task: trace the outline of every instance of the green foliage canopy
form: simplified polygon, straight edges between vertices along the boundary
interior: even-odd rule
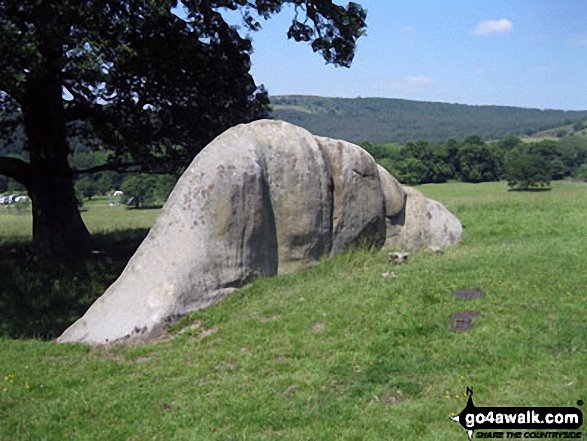
[[[364,33],[366,13],[359,4],[351,3],[345,8],[327,0],[189,0],[179,3],[175,0],[130,0],[122,2],[111,0],[66,0],[62,1],[8,0],[0,3],[0,132],[3,137],[15,137],[24,126],[24,144],[29,159],[0,157],[0,173],[16,180],[26,187],[33,202],[33,230],[37,254],[47,257],[78,254],[90,248],[90,239],[76,206],[72,170],[68,160],[72,140],[80,138],[93,149],[107,152],[107,162],[93,169],[178,172],[213,138],[231,126],[268,116],[269,100],[263,88],[257,86],[249,73],[252,47],[250,39],[242,36],[224,20],[222,9],[241,11],[244,22],[250,30],[258,30],[260,20],[269,18],[288,4],[295,8],[295,16],[286,34],[297,41],[306,41],[330,63],[349,67],[353,57],[356,39]],[[178,5],[186,10],[185,20],[171,12]]]
[[[540,187],[549,186],[551,179],[551,175],[549,163],[544,158],[537,154],[527,153],[518,153],[514,153],[507,162],[506,171],[506,179],[510,187],[527,190],[533,187]]]

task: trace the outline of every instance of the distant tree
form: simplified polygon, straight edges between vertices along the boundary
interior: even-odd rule
[[[500,161],[498,155],[483,142],[479,136],[471,136],[464,141],[460,147],[458,155],[458,167],[462,180],[466,182],[486,182],[499,180],[500,172]]]
[[[519,138],[515,136],[506,136],[505,138],[501,140],[496,143],[498,148],[504,152],[508,152],[515,148],[523,143],[523,141]]]
[[[98,174],[100,175],[94,181],[97,194],[104,195],[113,190],[117,190],[117,183],[115,178],[118,177],[116,173],[111,171],[107,171]]]
[[[417,185],[424,182],[429,172],[428,167],[419,159],[409,157],[398,163],[398,174],[397,179],[401,182],[408,185]]]
[[[529,129],[524,130],[524,134],[527,136],[531,136],[537,132],[537,130],[532,128],[527,128]]]
[[[16,192],[21,192],[26,191],[26,187],[16,180],[12,179],[8,179],[6,191],[11,193]]]
[[[508,186],[519,189],[526,190],[536,187],[542,187],[550,185],[551,176],[549,163],[544,158],[536,154],[521,153],[521,154],[512,155],[506,166],[506,178]]]
[[[8,0],[0,2],[0,112],[10,116],[2,119],[2,135],[12,136],[23,126],[28,160],[0,157],[0,174],[11,177],[26,187],[33,204],[33,243],[38,256],[46,258],[63,257],[76,258],[90,251],[90,237],[77,208],[74,187],[74,173],[68,161],[72,140],[79,136],[89,145],[109,153],[108,162],[96,170],[165,171],[176,172],[186,165],[212,138],[233,125],[267,116],[269,111],[267,93],[255,84],[249,72],[252,47],[250,39],[242,36],[224,20],[221,9],[240,11],[249,30],[260,29],[259,21],[280,12],[284,5],[293,5],[296,13],[287,35],[297,41],[307,42],[330,63],[349,67],[353,57],[356,39],[364,33],[366,13],[356,2],[341,7],[330,0],[206,0],[99,1],[83,0]],[[186,19],[181,19],[170,11],[179,4],[185,7]]]
[[[418,179],[418,183],[440,183],[445,182],[454,175],[454,170],[450,163],[449,157],[444,147],[436,146],[425,140],[420,140],[415,142],[409,142],[400,150],[400,156],[403,160],[398,166],[409,179],[413,181]],[[408,159],[420,162],[407,161]]]
[[[402,159],[411,158],[418,159],[424,162],[433,162],[434,158],[433,145],[429,141],[425,140],[418,140],[420,141],[412,142],[414,141],[409,142],[401,149],[400,156]]]
[[[549,165],[551,174],[551,180],[560,180],[567,176],[571,174],[569,169],[560,158],[556,158],[551,161]]]
[[[538,155],[545,159],[547,162],[551,162],[556,159],[561,157],[561,153],[559,147],[559,141],[549,140],[544,140],[544,141],[532,143],[527,144],[527,149],[528,153]]]
[[[96,194],[96,187],[93,179],[87,176],[86,176],[76,181],[75,188],[78,192],[89,200]]]
[[[576,171],[574,175],[577,178],[583,178],[587,179],[587,163],[583,164],[576,170]]]
[[[446,142],[444,147],[445,153],[446,162],[450,167],[452,171],[451,179],[460,179],[460,170],[458,158],[458,154],[460,147],[459,143],[456,139],[452,138]]]
[[[376,144],[365,141],[358,144],[365,150],[372,155],[375,160],[386,159],[397,162],[401,159],[401,153],[402,148],[397,144],[393,143],[383,144]]]
[[[167,200],[177,181],[175,177],[171,175],[159,175],[155,177],[154,195],[155,199],[159,202],[163,203]]]
[[[132,201],[134,207],[138,208],[146,202],[150,201],[153,197],[153,192],[156,178],[152,175],[140,174],[142,175],[130,175],[122,182],[121,189],[128,198]]]
[[[557,147],[560,154],[560,159],[565,165],[568,171],[568,175],[573,175],[582,164],[587,163],[587,138],[579,137],[574,138],[564,138],[559,141]]]

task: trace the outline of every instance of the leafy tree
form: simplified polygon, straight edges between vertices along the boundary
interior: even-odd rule
[[[328,0],[187,0],[182,3],[188,17],[182,20],[170,11],[179,4],[177,0],[127,1],[99,0],[67,0],[59,1],[8,0],[0,2],[0,107],[3,136],[13,136],[23,127],[28,160],[0,157],[0,174],[13,178],[26,187],[33,203],[33,243],[39,257],[75,257],[90,251],[90,236],[79,214],[73,184],[74,172],[68,162],[72,139],[82,139],[91,148],[107,152],[108,161],[92,171],[118,170],[179,172],[205,144],[230,126],[268,116],[267,93],[255,84],[249,73],[252,44],[224,21],[220,9],[240,10],[249,30],[259,30],[259,21],[279,12],[284,5],[291,4],[297,10],[287,35],[295,40],[307,42],[330,63],[349,67],[353,57],[356,39],[364,32],[366,12],[354,2],[343,8]]]
[[[500,164],[498,156],[477,136],[471,136],[464,141],[459,150],[458,157],[458,163],[461,179],[466,182],[482,182],[495,181],[499,179],[500,169]]]
[[[372,155],[375,160],[388,159],[392,161],[399,161],[401,157],[401,147],[397,144],[393,143],[383,144],[374,144],[366,141],[359,144],[365,150]]]
[[[546,140],[539,142],[535,143],[531,143],[527,145],[527,149],[528,153],[538,155],[545,159],[547,162],[551,162],[556,159],[561,157],[561,153],[558,147],[558,141]]]
[[[449,166],[452,172],[450,177],[453,179],[460,179],[460,171],[459,167],[458,154],[460,146],[457,140],[451,137],[446,143],[444,147],[445,153],[445,161]]]
[[[121,185],[121,189],[128,198],[133,201],[134,208],[137,208],[146,202],[150,202],[154,197],[153,190],[155,183],[155,176],[151,175],[142,174],[140,175],[131,175],[126,178]]]
[[[582,164],[587,163],[587,138],[581,138],[577,137],[575,138],[565,138],[559,141],[557,146],[560,153],[560,158],[567,168],[569,174],[574,174]]]
[[[418,159],[424,162],[431,163],[434,159],[433,146],[429,141],[425,140],[421,140],[414,142],[409,142],[401,149],[400,156],[404,159],[409,158],[413,158]]]
[[[418,179],[418,183],[438,183],[445,182],[453,175],[453,171],[447,162],[448,156],[444,149],[433,145],[428,141],[424,140],[420,140],[416,142],[409,142],[401,149],[400,156],[405,159],[403,163],[399,168],[408,178],[412,182]],[[408,161],[406,162],[407,159],[414,159],[420,162]]]
[[[104,195],[117,188],[121,182],[120,175],[114,172],[110,171],[106,171],[99,174],[99,175],[94,182],[97,194]]]
[[[550,167],[547,161],[542,157],[536,154],[526,153],[512,155],[506,166],[506,179],[510,187],[527,190],[533,187],[539,187],[548,186],[551,180]]]
[[[77,181],[75,185],[75,189],[82,195],[90,200],[96,193],[96,187],[93,179],[87,176],[85,176]]]
[[[574,176],[577,178],[580,178],[587,179],[587,163],[583,164],[577,169]]]
[[[515,136],[506,136],[506,137],[498,142],[497,141],[497,146],[500,150],[504,152],[508,152],[515,148],[523,143],[523,141],[519,138]]]
[[[429,171],[428,167],[419,159],[410,157],[405,159],[398,164],[398,173],[397,179],[401,182],[408,185],[417,185],[423,183]]]
[[[551,180],[561,180],[566,176],[570,175],[569,169],[563,162],[560,158],[556,158],[550,162],[549,166],[551,173]]]
[[[170,175],[158,175],[155,180],[154,189],[154,196],[156,201],[164,203],[168,198],[175,185],[177,180],[174,176]]]

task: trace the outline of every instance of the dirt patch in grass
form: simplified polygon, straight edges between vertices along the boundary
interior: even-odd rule
[[[450,315],[451,323],[448,328],[458,332],[464,332],[469,331],[474,328],[475,325],[472,320],[473,317],[481,317],[484,315],[477,311],[467,310]]]
[[[485,293],[483,293],[480,289],[474,288],[475,289],[453,291],[453,293],[457,298],[464,299],[476,299],[485,297]]]

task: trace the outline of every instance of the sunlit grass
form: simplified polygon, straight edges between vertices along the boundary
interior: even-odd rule
[[[584,317],[587,304],[587,184],[554,183],[552,191],[533,193],[508,192],[505,183],[471,184],[454,183],[419,187],[426,195],[441,201],[466,225],[463,245],[437,256],[425,252],[415,253],[409,264],[390,268],[385,252],[357,251],[329,260],[297,274],[260,280],[213,307],[185,317],[170,330],[177,337],[151,346],[99,348],[56,344],[30,339],[0,341],[0,439],[196,439],[445,440],[466,439],[462,428],[447,417],[465,407],[465,386],[474,387],[477,406],[576,406],[577,399],[587,401],[587,324]],[[450,314],[471,309],[484,314],[474,319],[475,327],[467,333],[450,330]],[[472,288],[485,292],[485,298],[470,300],[457,299],[451,291]],[[98,224],[99,208],[87,207],[86,220]],[[392,268],[397,278],[383,278],[381,274]],[[101,237],[106,245],[121,232]]]

